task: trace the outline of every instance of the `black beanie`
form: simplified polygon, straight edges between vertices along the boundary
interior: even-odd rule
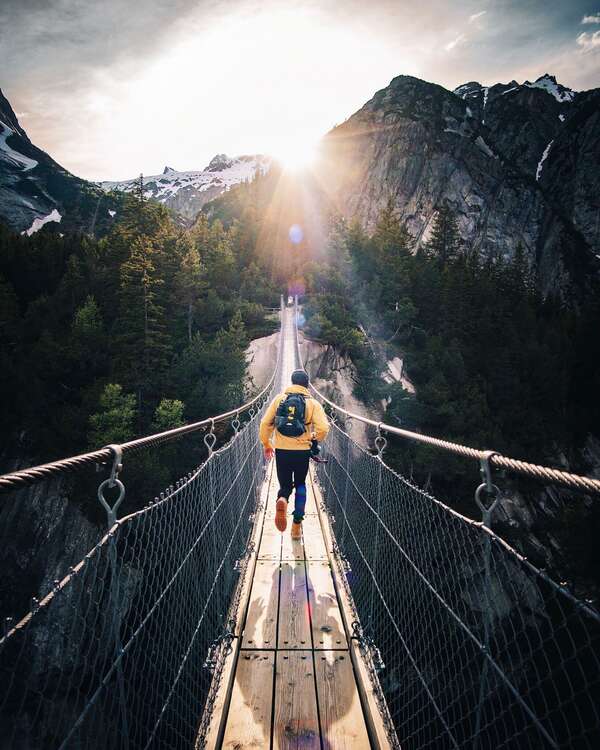
[[[309,382],[309,378],[307,373],[303,370],[296,370],[292,373],[291,380],[292,384],[299,385],[304,387],[308,387]]]

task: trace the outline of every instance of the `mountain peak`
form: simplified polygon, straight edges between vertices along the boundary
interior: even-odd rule
[[[231,158],[225,154],[217,154],[209,163],[205,170],[206,171],[221,171],[230,167],[234,164],[235,160]]]
[[[163,170],[162,174],[165,175],[169,173],[175,172],[178,171],[173,168],[168,166],[165,166]]]
[[[25,132],[20,125],[17,117],[9,102],[4,95],[0,88],[0,118],[5,126],[9,128],[27,140],[29,140]]]
[[[523,85],[532,88],[537,88],[545,91],[556,99],[560,103],[567,103],[572,101],[575,96],[575,93],[572,89],[568,88],[557,82],[555,77],[547,73],[546,73],[541,76],[533,83],[525,81]]]

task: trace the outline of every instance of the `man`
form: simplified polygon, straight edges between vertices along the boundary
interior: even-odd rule
[[[329,424],[321,404],[311,397],[308,389],[309,381],[307,373],[303,370],[297,370],[292,373],[291,379],[292,385],[287,388],[272,401],[260,423],[259,434],[264,448],[265,458],[269,461],[275,453],[278,480],[280,485],[276,505],[275,525],[279,531],[284,532],[287,526],[287,505],[292,489],[295,488],[295,504],[291,534],[292,538],[297,540],[301,538],[301,524],[304,517],[306,498],[306,489],[305,482],[312,449],[319,441],[324,440],[329,430]],[[271,440],[274,436],[274,450]]]

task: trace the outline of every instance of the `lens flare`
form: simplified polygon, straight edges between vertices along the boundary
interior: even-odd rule
[[[297,224],[293,224],[289,230],[289,237],[290,241],[294,244],[300,244],[304,238],[304,234],[301,226]]]

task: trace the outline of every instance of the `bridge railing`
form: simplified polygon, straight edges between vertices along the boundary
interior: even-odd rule
[[[33,598],[30,609],[21,617],[6,621],[0,642],[0,747],[44,748],[189,748],[201,743],[208,705],[214,696],[223,659],[231,644],[241,585],[251,551],[248,545],[265,472],[257,426],[277,380],[281,355],[281,343],[276,368],[268,385],[248,404],[200,423],[34,469],[5,476],[0,487],[21,487],[100,460],[112,462],[111,476],[100,484],[99,499],[105,507],[109,528],[95,546],[39,600]],[[118,474],[128,453],[163,444],[203,428],[208,459],[141,509],[116,520],[117,511],[124,489]],[[232,425],[233,437],[217,450],[214,424],[222,422]],[[107,499],[111,487],[120,493],[115,503]]]
[[[376,690],[380,690],[384,712],[389,715],[402,750],[422,748],[600,748],[600,617],[596,610],[550,578],[497,536],[490,527],[498,492],[492,480],[491,463],[580,489],[598,491],[599,481],[540,467],[402,430],[398,437],[412,439],[481,460],[483,481],[476,496],[482,512],[482,522],[471,521],[395,472],[385,462],[386,435],[397,429],[346,411],[312,388],[315,396],[330,406],[334,423],[326,444],[327,463],[317,464],[317,474],[334,536],[340,579],[348,590],[355,609],[355,635],[368,657]],[[375,454],[356,444],[336,421],[336,417],[361,420],[376,428]]]

